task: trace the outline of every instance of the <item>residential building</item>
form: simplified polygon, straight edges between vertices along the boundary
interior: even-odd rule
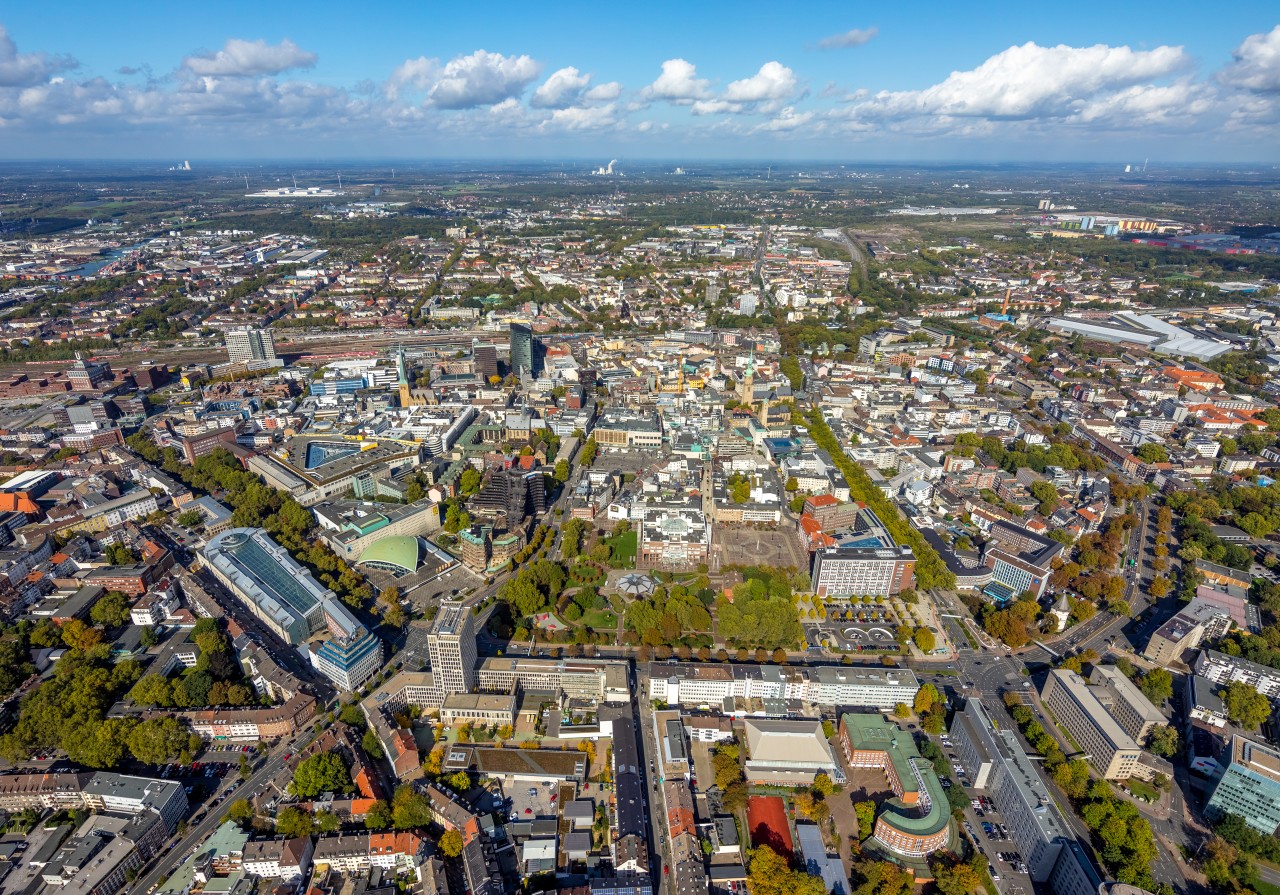
[[[1280,699],[1280,671],[1260,664],[1212,650],[1202,650],[1196,660],[1194,667],[1194,673],[1222,687],[1232,682],[1243,682],[1270,699]]]
[[[229,363],[240,363],[263,362],[265,366],[281,365],[277,358],[272,331],[267,329],[246,328],[227,330],[225,340]]]
[[[297,692],[280,705],[261,708],[228,708],[185,710],[176,713],[188,723],[194,733],[209,741],[255,742],[261,740],[271,740],[292,735],[316,714],[317,700],[312,694]]]
[[[1230,720],[1223,700],[1218,694],[1218,687],[1207,679],[1196,674],[1185,675],[1185,704],[1190,721],[1199,721],[1212,728],[1225,728]]]
[[[189,805],[181,782],[103,772],[49,773],[0,775],[0,809],[13,812],[29,808],[56,809],[87,808],[134,816],[152,812],[160,818],[166,831],[172,832],[185,816]]]
[[[81,515],[87,520],[100,519],[103,530],[115,528],[135,519],[144,518],[158,510],[158,503],[154,494],[147,488],[138,488],[117,498],[86,505]]]
[[[233,425],[210,430],[193,435],[181,437],[180,441],[185,461],[193,466],[199,458],[210,454],[219,449],[227,449],[236,442],[238,427]]]
[[[290,839],[274,839],[245,842],[242,854],[242,868],[245,873],[265,879],[277,879],[286,882],[301,878],[310,867],[314,848],[313,839],[309,836]]]
[[[390,870],[408,870],[416,874],[426,856],[427,840],[412,832],[388,832],[384,833],[358,833],[318,837],[311,860],[316,864],[327,864],[333,869],[345,872],[362,872],[374,867]]]
[[[134,625],[150,627],[161,624],[179,608],[180,602],[177,589],[171,581],[163,581],[161,585],[143,596],[130,609],[130,619]]]

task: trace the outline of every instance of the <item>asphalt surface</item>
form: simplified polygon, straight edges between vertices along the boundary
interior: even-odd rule
[[[655,882],[654,895],[665,895],[667,888],[667,875],[663,872],[668,862],[668,856],[666,839],[667,821],[662,787],[654,788],[654,773],[650,772],[650,766],[657,768],[660,754],[654,737],[653,712],[648,699],[648,679],[637,670],[636,675],[638,711],[635,716],[637,724],[641,731],[641,774],[644,794],[648,800],[648,809],[650,820],[650,860],[652,878]]]

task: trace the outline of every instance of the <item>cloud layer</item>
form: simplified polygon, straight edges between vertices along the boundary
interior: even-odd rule
[[[3,25],[0,25],[0,88],[18,88],[34,85],[46,80],[57,73],[78,67],[77,61],[68,56],[52,57],[44,53],[19,53],[17,46]]]
[[[1198,61],[1183,47],[1076,46],[1021,43],[969,64],[920,89],[894,90],[838,78],[844,61],[865,56],[806,56],[837,65],[819,75],[823,88],[814,96],[807,85],[816,72],[775,59],[756,60],[729,70],[703,71],[694,59],[655,59],[650,80],[631,84],[570,64],[551,66],[533,55],[479,49],[444,59],[426,55],[394,61],[347,88],[312,76],[326,60],[290,40],[231,38],[220,49],[189,51],[167,72],[144,65],[122,65],[109,76],[86,73],[72,56],[22,50],[0,23],[0,154],[29,155],[28,146],[63,147],[72,155],[104,136],[124,134],[144,149],[147,128],[189,141],[266,140],[298,136],[294,146],[316,146],[315,139],[343,139],[361,146],[374,139],[428,140],[439,134],[511,145],[510,138],[593,132],[603,141],[652,138],[679,141],[751,139],[846,145],[891,134],[913,138],[998,141],[1072,137],[1125,140],[1184,135],[1273,146],[1280,121],[1280,27],[1243,37],[1228,60]],[[862,46],[878,36],[875,27],[826,36],[810,46],[830,50]]]
[[[826,50],[835,49],[854,48],[864,45],[874,39],[878,34],[878,29],[874,27],[863,29],[855,28],[845,32],[828,36],[818,41],[817,48]]]
[[[198,76],[215,76],[227,77],[273,75],[293,69],[314,67],[318,58],[315,54],[302,50],[287,38],[277,45],[268,45],[264,40],[248,41],[234,38],[227,41],[224,48],[214,53],[202,53],[189,56],[183,61],[183,68]]]

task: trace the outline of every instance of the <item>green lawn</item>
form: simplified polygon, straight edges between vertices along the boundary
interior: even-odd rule
[[[1131,778],[1125,784],[1136,797],[1144,798],[1154,803],[1159,800],[1160,795],[1159,791],[1145,782]]]
[[[1280,895],[1280,887],[1269,883],[1263,880],[1259,880],[1254,887],[1257,895]]]
[[[610,610],[590,610],[584,614],[581,621],[586,626],[598,631],[617,630],[617,616]]]
[[[633,568],[638,547],[637,533],[634,529],[620,535],[608,537],[605,542],[610,546],[613,553],[613,564],[618,567],[625,568]]]

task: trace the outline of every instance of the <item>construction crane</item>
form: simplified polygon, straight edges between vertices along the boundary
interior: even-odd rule
[[[685,389],[684,359],[684,355],[681,355],[679,363],[676,381],[674,384],[669,383],[661,385],[659,391],[663,393],[670,393],[683,394]]]
[[[1004,297],[1001,313],[1002,316],[1007,316],[1011,297],[1011,288],[1007,288]]]

